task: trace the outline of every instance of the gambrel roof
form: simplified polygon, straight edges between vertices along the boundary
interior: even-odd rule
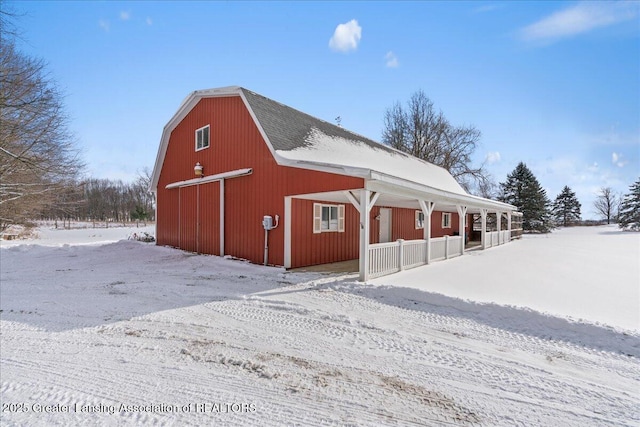
[[[203,98],[240,96],[243,101],[278,165],[336,173],[389,183],[389,185],[410,187],[414,191],[452,201],[458,201],[480,207],[515,210],[514,206],[468,194],[447,170],[364,137],[339,126],[317,118],[238,86],[196,91],[187,96],[176,113],[164,128],[152,179],[151,187],[155,192],[171,132],[197,103]]]

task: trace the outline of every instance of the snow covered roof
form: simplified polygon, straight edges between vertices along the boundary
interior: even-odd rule
[[[240,96],[243,100],[278,164],[301,168],[325,171],[370,179],[388,179],[396,183],[404,182],[425,190],[431,194],[441,194],[449,198],[462,198],[475,204],[506,209],[515,210],[513,206],[499,202],[469,195],[447,170],[369,139],[339,126],[317,118],[246,89],[238,86],[195,91],[185,98],[178,111],[165,127],[152,179],[152,190],[156,188],[170,133],[197,103],[202,98],[225,96]]]
[[[358,175],[357,168],[366,171],[375,171],[424,185],[463,195],[467,194],[447,170],[371,140],[348,130],[289,107],[245,89],[241,89],[281,163],[285,163],[299,166],[324,165],[328,167],[340,167],[348,174]]]

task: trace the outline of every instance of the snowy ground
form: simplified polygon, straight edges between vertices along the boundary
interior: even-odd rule
[[[509,245],[375,280],[373,284],[358,283],[354,277],[289,272],[130,241],[108,242],[126,237],[136,229],[84,230],[44,231],[38,241],[2,242],[0,250],[0,425],[344,425],[631,426],[640,424],[640,330],[638,326],[638,234],[619,233],[610,227],[561,230],[548,237],[529,237]],[[637,257],[614,265],[614,257],[601,254],[612,249]],[[517,270],[521,276],[503,278]],[[609,308],[594,311],[600,303]],[[505,271],[493,270],[500,263]],[[588,295],[575,295],[578,288]]]
[[[442,263],[435,263],[427,268],[414,269],[373,280],[374,284],[408,287],[482,303],[524,307],[538,311],[576,319],[584,322],[597,323],[623,329],[640,331],[640,233],[620,231],[616,226],[582,227],[560,229],[545,235],[526,235],[523,241],[514,241],[512,245],[500,246],[487,251],[469,251],[467,256]]]

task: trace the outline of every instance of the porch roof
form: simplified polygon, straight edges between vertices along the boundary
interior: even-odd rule
[[[467,213],[480,213],[480,209],[486,209],[492,212],[496,211],[517,213],[514,206],[491,200],[468,195],[464,197],[448,194],[427,189],[411,188],[410,183],[399,186],[383,181],[373,179],[366,181],[365,188],[380,194],[374,204],[375,206],[394,207],[420,210],[419,200],[435,202],[435,211],[457,212],[457,206],[467,206]],[[357,200],[360,189],[343,190],[327,192],[290,195],[294,198],[320,201],[339,204],[352,203],[347,194],[349,191]]]

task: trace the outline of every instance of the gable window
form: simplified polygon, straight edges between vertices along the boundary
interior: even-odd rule
[[[210,143],[210,127],[211,126],[207,125],[203,127],[196,130],[195,135],[195,150],[198,151],[209,147]]]
[[[418,229],[423,229],[424,227],[424,213],[420,210],[416,210],[415,213],[415,228]]]
[[[442,228],[451,228],[451,213],[443,212],[442,215]]]
[[[313,210],[314,213],[313,218],[313,233],[332,232],[344,232],[344,217],[345,205],[334,205],[314,203]]]

